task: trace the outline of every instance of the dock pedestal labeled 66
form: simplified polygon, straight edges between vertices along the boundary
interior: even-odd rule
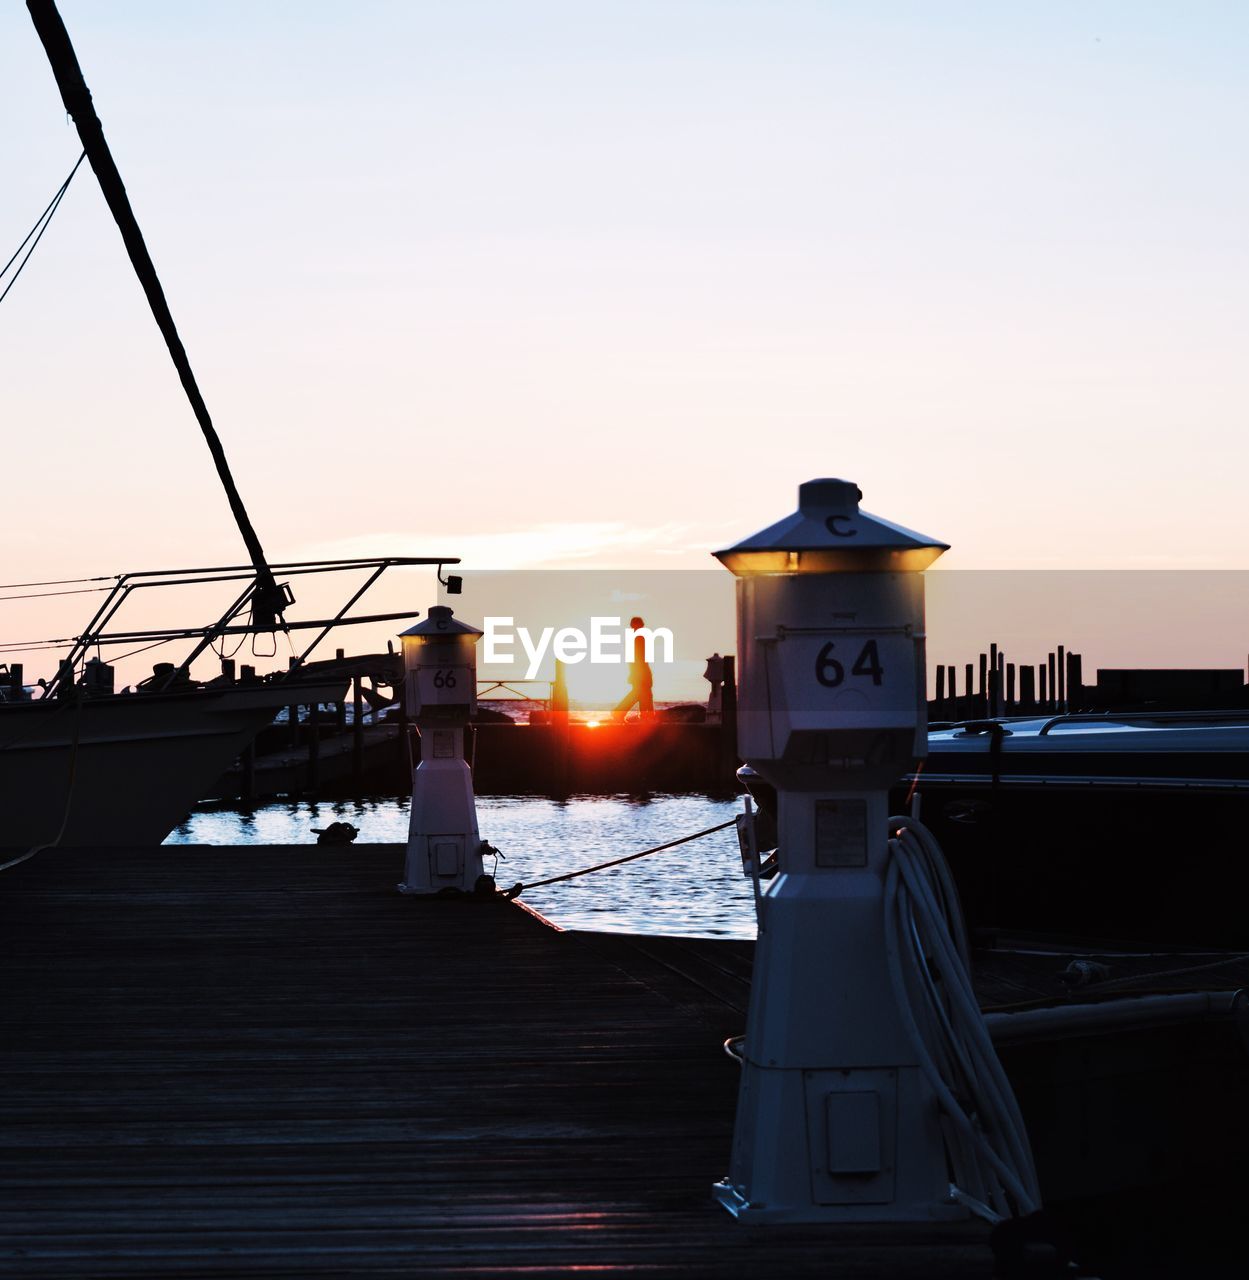
[[[420,760],[414,771],[404,882],[398,887],[402,893],[430,895],[446,891],[474,892],[484,871],[471,773],[464,757],[464,735],[476,705],[476,643],[481,631],[456,619],[448,606],[431,607],[428,618],[402,634],[406,707],[420,732]]]
[[[946,545],[859,511],[860,490],[852,483],[824,478],[800,486],[798,512],[716,556],[738,577],[739,754],[777,793],[779,871],[759,898],[760,921],[730,1172],[714,1193],[733,1214],[754,1221],[918,1221],[955,1216],[936,1100],[918,1064],[891,986],[883,921],[889,787],[926,751],[923,571]]]

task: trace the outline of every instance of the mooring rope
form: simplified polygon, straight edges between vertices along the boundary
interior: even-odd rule
[[[6,871],[24,863],[47,849],[58,847],[67,829],[73,800],[81,735],[82,707],[85,701],[85,693],[80,689],[75,691],[74,705],[74,724],[70,755],[65,804],[58,832],[51,842],[33,846],[24,853],[0,864],[0,872]]]
[[[735,817],[722,823],[681,837],[663,844],[595,865],[530,883],[519,882],[504,894],[509,899],[515,899],[525,890],[569,880],[637,860],[648,855],[664,851],[734,826],[737,821]]]

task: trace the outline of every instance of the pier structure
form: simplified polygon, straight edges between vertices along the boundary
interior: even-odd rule
[[[708,703],[661,708],[653,720],[619,723],[571,717],[564,682],[532,682],[550,691],[549,699],[523,682],[513,682],[525,695],[534,694],[527,724],[506,716],[491,705],[505,700],[480,695],[497,691],[500,681],[478,682],[477,711],[464,733],[476,790],[481,793],[567,794],[661,791],[700,791],[731,794],[737,786],[735,658],[716,654]],[[285,720],[262,731],[256,743],[203,799],[253,802],[280,796],[407,795],[419,751],[406,699],[401,696],[404,678],[400,654],[379,654],[346,660],[340,655],[333,668],[352,678],[350,705],[289,707]]]

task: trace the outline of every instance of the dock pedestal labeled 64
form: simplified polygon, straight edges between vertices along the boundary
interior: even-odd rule
[[[714,1191],[733,1214],[752,1221],[918,1221],[955,1216],[936,1100],[919,1066],[891,988],[884,923],[884,873],[887,857],[887,791],[926,749],[923,570],[946,549],[943,544],[862,512],[857,485],[827,478],[801,485],[798,512],[716,556],[738,577],[739,755],[777,792],[778,872],[759,899],[760,919],[730,1173]]]
[[[448,890],[473,893],[484,870],[471,773],[464,757],[464,735],[476,705],[476,643],[481,631],[455,618],[449,606],[431,607],[428,618],[402,634],[407,709],[420,732],[420,760],[414,771],[404,882],[399,887],[402,893],[430,895]]]

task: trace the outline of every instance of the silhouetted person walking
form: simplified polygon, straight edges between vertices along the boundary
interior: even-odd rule
[[[645,626],[643,618],[635,616],[629,620],[632,633],[632,651],[628,669],[629,692],[613,710],[612,719],[617,722],[623,722],[631,708],[636,704],[639,708],[640,718],[645,721],[654,717],[653,688],[653,674],[650,664],[645,661],[645,646],[643,637],[636,633]]]

